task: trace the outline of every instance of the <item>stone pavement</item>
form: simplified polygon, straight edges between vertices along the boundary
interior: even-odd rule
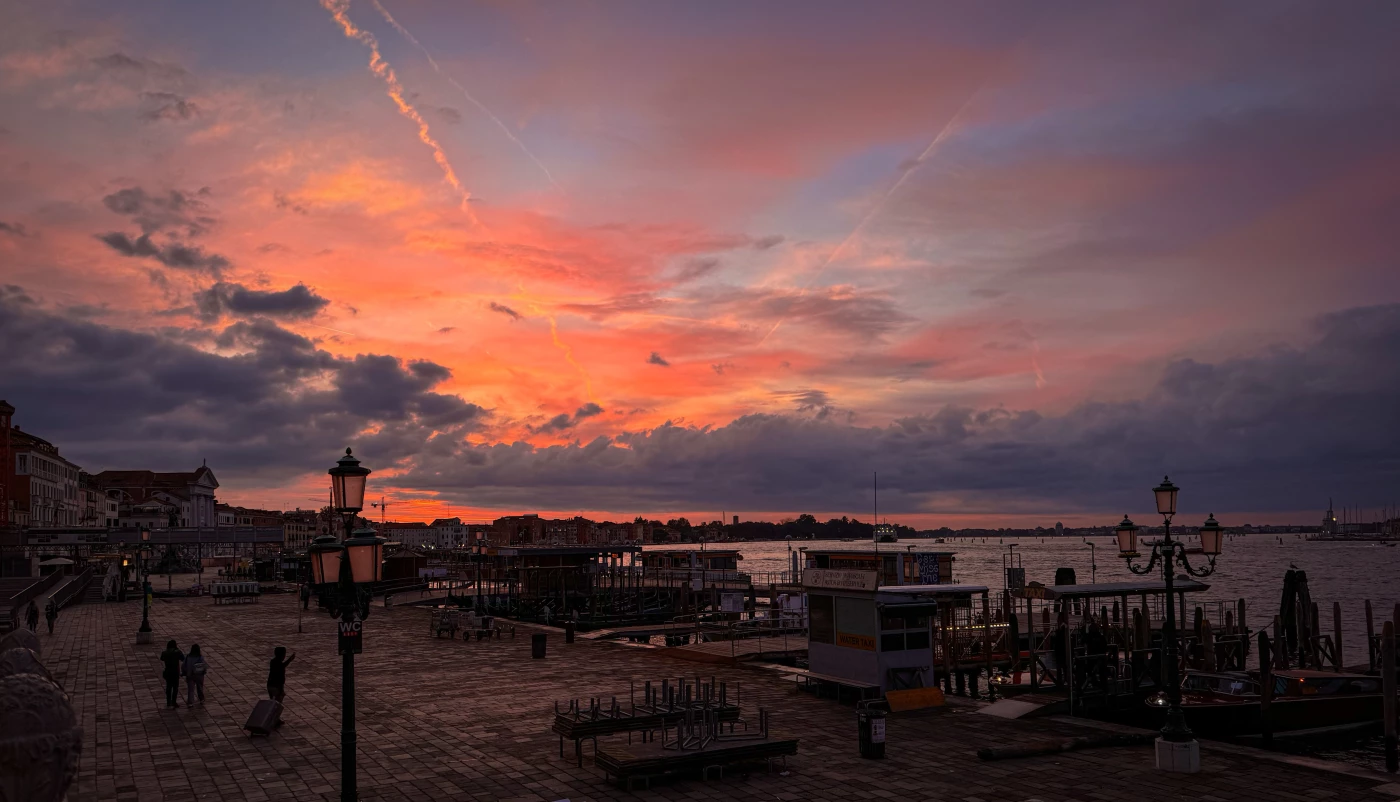
[[[84,731],[84,750],[71,800],[335,800],[338,788],[340,660],[335,651],[334,621],[312,609],[298,635],[295,596],[267,595],[253,605],[215,606],[208,597],[155,602],[152,612],[155,644],[135,646],[140,603],[75,605],[62,613],[55,636],[41,635],[46,663],[72,696]],[[550,733],[553,701],[599,694],[626,699],[630,682],[711,670],[635,647],[580,641],[568,647],[552,633],[546,660],[530,660],[529,629],[499,642],[446,641],[429,637],[426,609],[379,607],[366,622],[365,649],[357,663],[360,798],[400,800],[599,800],[633,796],[606,782],[587,757],[583,769],[558,756],[557,738]],[[1085,734],[1077,724],[1059,721],[1004,721],[956,707],[896,715],[888,721],[888,759],[869,762],[858,757],[853,709],[809,696],[764,672],[723,667],[714,674],[741,687],[746,717],[762,705],[772,712],[774,730],[801,736],[800,753],[788,762],[788,775],[730,772],[723,780],[667,782],[634,795],[657,800],[1008,800],[1157,800],[1394,802],[1396,797],[1377,788],[1385,779],[1354,777],[1261,758],[1245,749],[1203,749],[1204,773],[1190,777],[1155,772],[1149,747],[1092,750],[1046,757],[983,763],[973,753],[980,746],[1026,744],[1054,736]],[[206,706],[165,710],[157,654],[171,637],[185,650],[196,641],[210,662]],[[267,662],[276,644],[297,653],[288,671],[286,725],[271,737],[251,738],[240,729],[254,703],[263,696]]]

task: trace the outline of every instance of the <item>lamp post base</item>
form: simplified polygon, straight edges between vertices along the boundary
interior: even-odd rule
[[[1193,739],[1185,741],[1169,741],[1159,737],[1155,742],[1156,766],[1159,770],[1178,773],[1198,773],[1200,769],[1200,757],[1199,742]]]
[[[138,631],[136,634],[136,642],[138,645],[143,644],[149,644],[153,642],[153,632],[149,630],[144,631]]]

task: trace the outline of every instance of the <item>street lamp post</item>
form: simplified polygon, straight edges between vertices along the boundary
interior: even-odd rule
[[[1139,556],[1137,549],[1137,527],[1126,515],[1115,530],[1121,555],[1134,575],[1150,574],[1161,562],[1166,596],[1163,636],[1167,709],[1166,720],[1157,743],[1157,768],[1171,771],[1193,773],[1199,771],[1199,746],[1186,722],[1181,703],[1178,648],[1174,599],[1175,566],[1179,564],[1192,577],[1205,577],[1214,572],[1216,559],[1221,552],[1223,530],[1212,513],[1200,529],[1202,551],[1207,557],[1208,564],[1200,569],[1193,568],[1187,559],[1185,543],[1171,538],[1170,525],[1176,510],[1178,488],[1165,476],[1162,484],[1154,488],[1157,510],[1164,518],[1164,537],[1154,544],[1148,564],[1140,567],[1133,564],[1132,559]]]
[[[143,618],[137,634],[137,644],[149,644],[154,640],[149,620],[149,612],[152,590],[149,581],[148,564],[150,529],[143,528],[140,533],[142,542],[139,548],[140,562],[138,573],[142,581],[141,585]]]
[[[346,538],[338,543],[333,535],[319,536],[309,549],[313,581],[332,618],[339,618],[338,648],[342,658],[341,801],[350,802],[357,799],[357,791],[354,671],[354,655],[362,650],[362,623],[369,613],[372,583],[380,581],[384,540],[368,529],[353,529],[355,515],[362,510],[365,487],[370,470],[362,467],[348,447],[346,453],[328,473],[332,480],[333,508],[344,517]]]

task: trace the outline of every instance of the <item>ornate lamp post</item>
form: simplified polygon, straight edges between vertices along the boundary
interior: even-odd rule
[[[362,650],[362,621],[369,615],[371,593],[370,586],[380,580],[384,540],[367,529],[353,530],[355,515],[362,510],[365,487],[370,470],[362,467],[348,447],[346,453],[328,473],[332,480],[333,508],[344,517],[346,537],[340,543],[331,535],[318,537],[309,549],[313,584],[332,617],[339,619],[338,647],[342,658],[342,714],[341,799],[345,802],[357,800],[356,748],[354,676],[354,655]]]
[[[142,583],[142,602],[143,618],[137,634],[137,644],[150,644],[153,640],[152,629],[149,622],[149,612],[152,590],[149,581],[149,574],[145,573],[141,575]],[[151,532],[146,528],[141,528],[141,542],[140,550],[142,566],[144,569],[150,553],[149,537]]]
[[[1176,631],[1174,592],[1175,566],[1179,564],[1191,576],[1204,577],[1213,573],[1217,556],[1222,552],[1222,529],[1212,514],[1200,529],[1202,550],[1209,564],[1199,569],[1193,568],[1187,559],[1185,543],[1171,538],[1170,526],[1177,509],[1178,488],[1165,476],[1162,484],[1154,488],[1157,510],[1164,518],[1164,537],[1154,544],[1148,564],[1140,567],[1133,564],[1133,558],[1140,556],[1137,550],[1137,527],[1126,515],[1116,529],[1120,553],[1133,573],[1141,575],[1150,573],[1161,563],[1166,592],[1165,617],[1163,632],[1167,711],[1166,720],[1157,743],[1157,768],[1172,771],[1192,773],[1199,771],[1199,746],[1187,724],[1181,706],[1178,646]]]

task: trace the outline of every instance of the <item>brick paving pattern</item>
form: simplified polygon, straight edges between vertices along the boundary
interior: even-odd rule
[[[866,761],[858,756],[853,709],[810,696],[764,672],[688,664],[640,648],[581,641],[569,646],[552,633],[546,660],[531,660],[529,630],[497,642],[446,641],[429,636],[426,609],[377,607],[366,623],[365,650],[357,662],[360,798],[396,800],[597,800],[632,797],[671,800],[957,800],[961,802],[1130,800],[1303,801],[1395,802],[1377,781],[1267,760],[1236,750],[1203,749],[1204,773],[1187,777],[1156,772],[1149,747],[1104,749],[984,764],[973,754],[978,747],[1032,743],[1053,736],[1087,734],[1077,725],[1056,720],[1004,721],[956,707],[891,716],[886,761]],[[295,596],[266,595],[254,605],[215,606],[209,598],[158,600],[152,610],[155,644],[137,647],[133,639],[141,617],[139,603],[78,605],[63,612],[54,636],[42,635],[45,663],[73,697],[84,732],[84,750],[70,800],[335,800],[338,787],[340,672],[333,621],[312,609],[298,635]],[[742,685],[744,714],[754,718],[759,704],[773,712],[773,730],[802,737],[799,755],[788,760],[789,775],[731,771],[721,780],[682,779],[630,794],[604,780],[587,756],[583,769],[558,756],[557,739],[549,731],[554,700],[615,694],[625,703],[629,684],[698,672]],[[158,654],[170,637],[184,650],[197,641],[210,664],[204,707],[165,709]],[[271,737],[250,737],[240,728],[264,690],[268,660],[278,644],[298,655],[288,670],[286,725]]]

